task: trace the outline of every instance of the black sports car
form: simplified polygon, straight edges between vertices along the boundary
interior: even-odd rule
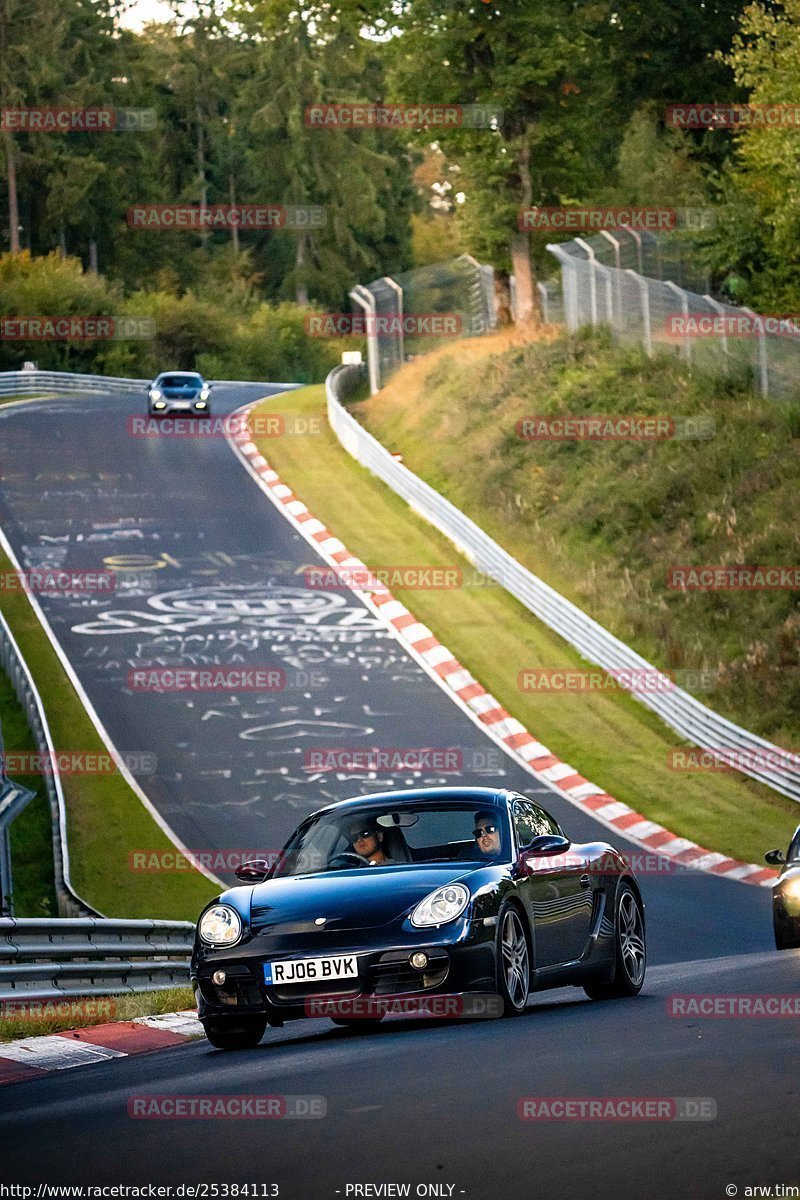
[[[196,372],[173,371],[160,373],[149,386],[147,390],[149,415],[162,417],[177,413],[183,413],[189,416],[211,417],[211,386]]]
[[[385,997],[493,994],[507,1016],[524,1011],[530,991],[574,984],[596,999],[637,995],[643,984],[646,962],[644,911],[639,889],[622,855],[606,843],[572,844],[549,814],[524,794],[486,788],[435,788],[361,796],[333,804],[304,819],[272,867],[264,862],[245,863],[235,874],[249,886],[234,886],[205,908],[198,923],[191,973],[205,1035],[214,1046],[231,1049],[257,1045],[269,1025],[308,1016],[319,998],[361,1002]],[[364,1024],[361,1015],[333,1017],[336,1024]]]
[[[800,826],[798,826],[785,857],[779,849],[772,850],[764,857],[768,863],[775,866],[782,866],[781,874],[773,886],[773,916],[775,943],[778,950],[796,948],[800,947]]]

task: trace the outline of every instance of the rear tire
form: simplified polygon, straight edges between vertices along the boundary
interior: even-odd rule
[[[516,906],[509,904],[501,910],[498,918],[496,948],[498,992],[503,1001],[504,1009],[503,1016],[510,1017],[521,1015],[525,1011],[530,991],[530,981],[531,959],[529,945],[524,926],[524,920]]]
[[[644,918],[641,902],[631,886],[623,882],[618,890],[615,920],[615,953],[614,976],[609,980],[590,981],[583,985],[586,993],[591,999],[602,1000],[635,996],[640,992],[644,982],[646,967],[646,948],[644,930]]]
[[[252,1016],[235,1018],[208,1018],[204,1023],[205,1036],[213,1047],[224,1050],[253,1049],[260,1043],[266,1030],[267,1023],[266,1018]]]

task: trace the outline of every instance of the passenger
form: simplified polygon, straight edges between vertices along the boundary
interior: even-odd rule
[[[373,819],[365,819],[350,828],[347,835],[355,853],[368,861],[368,865],[391,865],[396,861],[386,855],[382,846],[384,834]]]

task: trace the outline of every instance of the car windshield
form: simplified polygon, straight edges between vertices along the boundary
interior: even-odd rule
[[[156,382],[160,386],[168,388],[175,388],[191,386],[201,387],[203,383],[202,377],[195,374],[173,374],[160,377]]]
[[[500,862],[509,859],[510,835],[507,819],[502,810],[489,807],[483,811],[472,801],[419,805],[392,809],[388,804],[325,813],[301,825],[285,848],[271,874],[272,878],[360,867],[391,867],[400,864],[425,864],[447,862]]]

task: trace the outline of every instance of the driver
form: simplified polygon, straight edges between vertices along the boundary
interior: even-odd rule
[[[498,814],[492,810],[487,810],[476,813],[475,818],[475,827],[472,833],[481,854],[486,856],[499,853],[501,846],[501,832]]]
[[[385,853],[382,846],[384,835],[374,819],[366,818],[351,826],[346,834],[356,854],[367,860],[368,865],[389,865],[395,861]]]

